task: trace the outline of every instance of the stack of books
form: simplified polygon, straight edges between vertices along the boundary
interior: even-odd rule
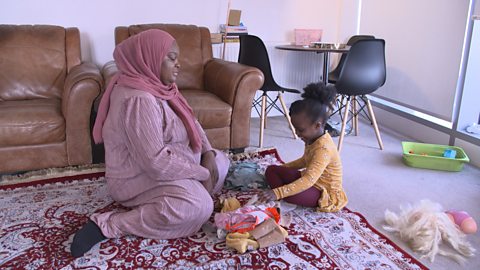
[[[239,42],[239,36],[242,35],[247,35],[248,33],[247,27],[241,23],[239,25],[233,26],[229,25],[227,26],[224,24],[220,24],[220,33],[222,33],[225,42]]]

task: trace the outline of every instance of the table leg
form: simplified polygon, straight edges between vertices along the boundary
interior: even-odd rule
[[[324,52],[324,58],[323,69],[322,82],[326,85],[328,82],[329,64],[329,52]]]

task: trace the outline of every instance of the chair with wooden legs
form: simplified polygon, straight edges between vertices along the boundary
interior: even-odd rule
[[[328,75],[328,82],[334,84],[337,82],[339,75],[345,61],[346,54],[342,54],[338,63],[334,70],[330,71]],[[347,46],[351,46],[357,42],[357,41],[365,39],[372,39],[376,38],[372,35],[353,35],[355,36],[351,36],[347,42]]]
[[[259,147],[263,148],[263,140],[264,130],[266,127],[266,119],[269,112],[273,109],[275,109],[282,113],[286,118],[292,131],[294,139],[298,139],[289,116],[282,94],[286,92],[298,94],[301,92],[295,89],[290,89],[279,86],[275,81],[273,77],[267,50],[263,42],[259,37],[251,35],[240,35],[240,46],[238,62],[239,63],[257,68],[263,72],[264,76],[264,85],[259,89],[263,92],[261,96],[253,101],[253,106],[259,115],[260,117],[260,124]],[[268,94],[268,92],[277,92],[277,96],[275,98],[271,98]],[[281,107],[277,106],[277,101],[280,101]]]
[[[363,112],[373,125],[380,149],[383,150],[383,144],[372,107],[367,95],[375,91],[385,84],[386,78],[385,49],[385,41],[382,39],[365,39],[355,42],[347,54],[335,86],[339,95],[341,95],[341,99],[338,110],[342,120],[342,126],[338,143],[338,150],[341,151],[346,129],[347,122],[352,121],[352,125],[355,130],[355,135],[358,135],[358,116]],[[368,116],[365,112],[365,106],[368,111]],[[352,116],[348,116],[351,112]]]

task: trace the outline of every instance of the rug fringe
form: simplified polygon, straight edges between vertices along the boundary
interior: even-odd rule
[[[52,168],[37,170],[20,173],[4,175],[0,175],[0,186],[4,185],[8,185],[41,180],[52,178],[94,173],[101,172],[105,172],[105,164],[88,164],[86,165],[81,165],[62,167],[56,168]]]

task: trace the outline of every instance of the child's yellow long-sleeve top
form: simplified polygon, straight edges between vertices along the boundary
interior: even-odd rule
[[[277,199],[280,199],[297,194],[313,186],[323,192],[318,202],[318,210],[325,212],[335,212],[340,210],[347,204],[348,200],[342,186],[342,167],[340,157],[335,144],[329,134],[326,133],[311,144],[305,146],[304,155],[298,159],[287,163],[282,166],[301,170],[301,178],[300,178],[289,184],[273,189]]]

